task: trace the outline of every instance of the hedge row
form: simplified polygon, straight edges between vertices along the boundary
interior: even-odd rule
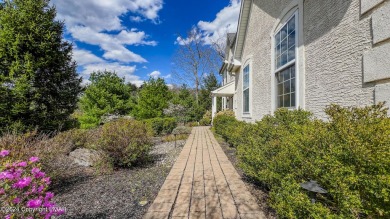
[[[265,186],[270,190],[270,204],[277,212],[281,218],[390,218],[390,122],[383,104],[362,108],[345,108],[335,105],[330,106],[325,110],[329,118],[326,122],[314,118],[310,112],[301,110],[291,111],[284,109],[280,109],[272,116],[266,116],[260,121],[254,124],[248,124],[237,121],[234,117],[227,115],[218,115],[214,121],[215,131],[228,141],[232,146],[236,147],[240,165],[246,174]],[[315,179],[329,193],[324,195],[319,194],[313,194],[301,188],[299,184]],[[315,195],[316,202],[312,203],[310,198]]]

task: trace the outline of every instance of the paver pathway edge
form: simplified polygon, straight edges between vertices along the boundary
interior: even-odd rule
[[[166,179],[156,198],[144,216],[144,219],[190,218],[225,219],[253,219],[251,218],[262,219],[266,217],[257,204],[255,199],[249,191],[234,167],[228,159],[221,147],[208,127],[194,127],[179,156]]]

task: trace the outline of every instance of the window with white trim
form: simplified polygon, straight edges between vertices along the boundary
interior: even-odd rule
[[[296,59],[297,37],[297,13],[295,13],[282,27],[275,35],[275,74],[277,86],[277,107],[296,108],[296,94],[297,96],[296,87]]]
[[[243,113],[248,113],[250,112],[249,108],[250,108],[249,104],[250,96],[249,97],[250,93],[250,66],[248,65],[244,68],[243,73]]]

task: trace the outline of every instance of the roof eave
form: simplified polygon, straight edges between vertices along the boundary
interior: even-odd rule
[[[234,56],[235,59],[240,60],[242,59],[242,54],[246,36],[247,29],[249,21],[252,4],[252,0],[242,0],[241,5],[239,20],[238,26],[237,29],[237,33],[235,41]]]
[[[220,76],[221,75],[225,73],[224,72],[228,66],[228,61],[226,60],[225,59],[219,71]]]

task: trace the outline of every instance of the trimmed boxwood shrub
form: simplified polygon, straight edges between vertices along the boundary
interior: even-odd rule
[[[143,122],[134,120],[122,119],[121,119],[105,124],[102,129],[101,142],[100,149],[108,155],[112,162],[114,166],[123,167],[130,167],[138,163],[144,162],[148,159],[148,155],[152,147],[151,137],[153,136],[153,132],[151,128]]]
[[[155,135],[159,136],[162,135],[167,134],[171,134],[175,127],[176,129],[177,125],[177,122],[175,118],[154,118],[152,119],[142,120],[153,129]]]
[[[290,111],[286,109],[281,109],[275,112],[274,116],[266,116],[260,121],[255,124],[247,124],[240,128],[240,122],[229,116],[216,116],[214,126],[217,133],[222,135],[229,142],[238,148],[238,155],[240,166],[246,174],[265,186],[270,190],[270,204],[277,212],[281,218],[390,218],[390,122],[383,104],[362,108],[345,108],[335,105],[330,106],[325,110],[328,117],[327,121],[315,119],[311,113],[302,110]],[[312,204],[309,192],[301,188],[299,184],[310,180],[315,180],[330,193],[325,195],[315,194],[316,202]],[[241,132],[241,137],[233,133],[235,129]]]

